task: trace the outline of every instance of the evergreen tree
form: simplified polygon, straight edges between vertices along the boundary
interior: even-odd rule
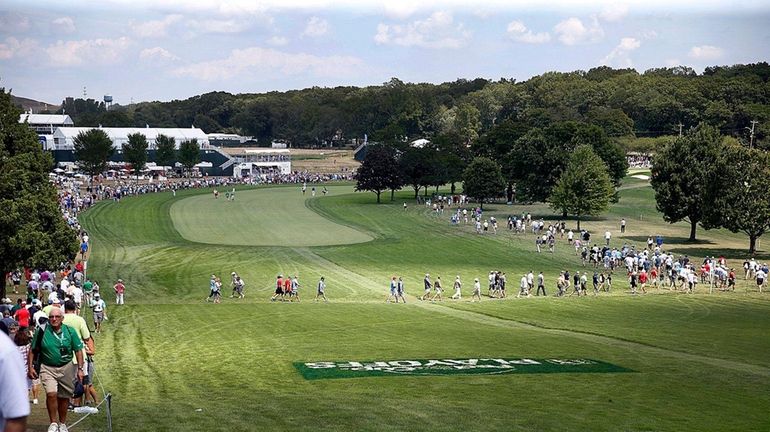
[[[196,138],[191,140],[186,140],[181,143],[178,153],[178,157],[179,161],[189,175],[195,165],[200,162],[200,147]]]
[[[92,129],[82,132],[77,135],[74,140],[74,152],[75,158],[80,169],[92,176],[98,175],[105,171],[107,166],[107,161],[111,158],[115,151],[112,141],[105,131],[99,129]]]
[[[128,134],[128,142],[124,144],[122,149],[123,153],[123,158],[125,162],[131,165],[131,168],[134,174],[138,177],[139,173],[145,168],[147,160],[147,153],[148,143],[146,137],[140,133]]]
[[[477,157],[472,160],[463,173],[463,192],[470,197],[475,198],[480,204],[480,206],[483,210],[483,203],[488,199],[502,196],[505,190],[506,182],[501,172],[501,168],[497,163],[490,159],[485,157]]]
[[[356,176],[356,191],[369,191],[374,192],[377,196],[377,203],[381,203],[380,196],[382,191],[389,189],[394,190],[399,183],[398,166],[394,148],[383,145],[370,145],[367,150],[366,157],[357,171]]]
[[[716,177],[715,165],[721,148],[722,138],[717,129],[703,124],[687,132],[685,136],[676,138],[657,153],[653,160],[651,184],[655,191],[656,207],[662,214],[665,221],[673,223],[685,220],[691,225],[689,241],[695,241],[697,224],[704,220],[711,205],[707,191],[708,183]]]
[[[25,125],[18,122],[20,111],[12,105],[10,94],[0,87],[0,206],[3,210],[0,215],[0,271],[3,275],[23,265],[35,268],[52,268],[76,254],[78,245],[75,232],[67,226],[58,207],[57,192],[48,179],[48,174],[53,164],[49,154],[43,152],[35,133]],[[1,277],[0,282],[0,297],[6,297],[6,277]]]
[[[580,217],[586,215],[597,215],[607,210],[615,192],[607,166],[589,145],[582,145],[577,147],[571,156],[566,168],[561,175],[553,189],[549,198],[550,205],[553,209],[568,214],[577,216],[577,229],[580,230]]]

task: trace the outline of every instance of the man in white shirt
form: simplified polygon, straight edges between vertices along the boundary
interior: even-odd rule
[[[0,430],[7,432],[25,432],[27,423],[27,417],[30,413],[30,408],[27,396],[27,384],[25,376],[26,365],[23,364],[20,352],[11,339],[0,331],[0,384]]]

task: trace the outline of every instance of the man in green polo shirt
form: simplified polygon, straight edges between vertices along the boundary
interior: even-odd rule
[[[84,300],[83,304],[87,304],[86,305],[90,304],[91,298],[92,298],[93,286],[93,282],[89,279],[88,279],[83,283]]]
[[[49,432],[68,432],[66,422],[68,403],[74,392],[75,376],[78,380],[83,381],[84,372],[83,343],[75,330],[68,326],[63,324],[64,311],[60,308],[52,308],[48,314],[49,322],[45,329],[36,332],[32,342],[32,349],[28,358],[28,376],[32,379],[36,379],[37,375],[33,366],[35,358],[40,357],[41,361],[40,378],[46,393],[46,405],[50,421]],[[76,365],[72,363],[73,354],[77,361]],[[36,352],[39,345],[40,350]]]

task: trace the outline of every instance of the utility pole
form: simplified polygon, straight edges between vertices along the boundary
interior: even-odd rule
[[[749,123],[751,123],[751,128],[745,128],[750,130],[750,148],[753,148],[753,142],[755,134],[755,125],[759,122],[757,121],[753,120]]]
[[[679,137],[682,137],[682,131],[683,125],[681,122],[678,124],[679,130]]]
[[[87,93],[86,86],[84,86],[83,89],[83,98],[84,100],[87,99]]]

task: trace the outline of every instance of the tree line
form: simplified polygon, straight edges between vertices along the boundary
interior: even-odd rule
[[[370,140],[386,143],[447,135],[457,137],[459,144],[467,144],[522,124],[544,127],[553,123],[574,121],[598,125],[611,139],[672,135],[703,122],[715,126],[724,134],[747,140],[752,119],[759,122],[754,132],[755,144],[762,149],[769,146],[767,138],[770,116],[770,65],[763,63],[709,67],[700,75],[688,67],[656,68],[640,73],[633,69],[615,69],[604,66],[566,73],[550,72],[519,82],[512,80],[461,79],[441,84],[405,83],[395,78],[379,86],[359,87],[312,88],[282,92],[232,94],[224,92],[213,92],[185,99],[166,102],[145,102],[124,106],[114,105],[109,110],[99,101],[67,98],[61,107],[79,126],[146,127],[199,127],[208,133],[227,132],[253,136],[263,143],[276,139],[285,140],[295,147],[335,146],[368,136]]]
[[[74,155],[80,169],[91,176],[96,176],[106,171],[108,163],[115,153],[116,149],[111,139],[105,131],[101,129],[94,128],[79,133],[74,139]],[[155,138],[154,161],[158,166],[172,166],[177,161],[189,173],[200,160],[200,145],[196,139],[184,140],[176,150],[174,138],[161,134]],[[149,144],[145,135],[138,132],[127,135],[127,141],[121,148],[123,161],[130,166],[132,172],[138,176],[145,168],[149,158],[148,150]]]

